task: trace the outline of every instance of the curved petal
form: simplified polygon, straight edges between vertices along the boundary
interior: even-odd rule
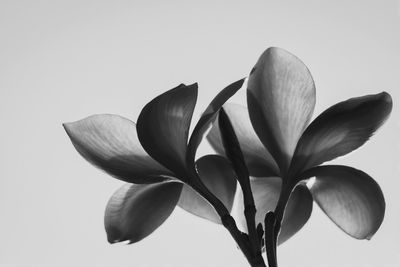
[[[329,165],[316,167],[308,171],[308,175],[316,177],[315,182],[310,189],[314,199],[331,220],[346,233],[355,238],[360,239],[369,239],[373,236],[380,226],[383,220],[385,211],[385,201],[381,190],[378,184],[367,174],[359,170],[347,166]]]
[[[196,104],[198,88],[197,84],[187,86],[182,84],[177,87],[166,92],[160,95],[147,104],[142,110],[139,116],[137,124],[137,130],[139,139],[143,147],[149,155],[178,175],[180,179],[185,179],[186,173],[186,154],[189,128],[193,112]]]
[[[313,121],[304,132],[298,143],[293,161],[293,171],[301,171],[346,154],[356,149],[365,143],[372,135],[384,122],[390,114],[392,107],[392,100],[389,94],[383,92],[379,94],[353,98],[335,105],[326,110]]]
[[[311,216],[313,204],[313,199],[311,194],[306,185],[298,184],[291,194],[287,206],[286,206],[282,224],[282,229],[279,234],[278,244],[281,244],[287,240],[300,230],[305,224]]]
[[[188,150],[188,156],[190,161],[193,162],[195,161],[195,156],[197,149],[199,145],[202,140],[205,133],[209,128],[212,123],[215,119],[219,111],[223,104],[239,90],[243,85],[245,79],[241,79],[229,85],[221,91],[219,93],[212,101],[206,109],[200,118],[193,131],[189,141]]]
[[[128,240],[130,244],[137,242],[149,235],[163,223],[170,215],[178,202],[180,193],[182,189],[182,184],[177,182],[166,182],[147,185],[142,185],[126,184],[116,191],[109,201],[106,208],[104,222],[108,240],[111,244]]]
[[[237,104],[226,103],[223,107],[229,118],[237,137],[249,171],[251,176],[276,176],[278,173],[278,167],[271,155],[258,138],[252,127],[248,113],[247,108]],[[225,156],[225,150],[222,142],[219,123],[217,119],[213,124],[212,128],[207,137],[208,140],[217,153]]]
[[[298,232],[308,220],[311,214],[313,200],[306,186],[299,184],[293,191],[289,199],[284,215],[281,230],[278,239],[278,244],[281,244]],[[251,185],[257,211],[256,214],[256,224],[260,223],[264,223],[265,214],[269,211],[274,211],[278,200],[281,188],[281,178],[275,177],[270,177],[266,178],[251,179]],[[243,196],[241,192],[239,192],[235,201],[235,216],[239,219],[238,222],[240,224],[241,228],[247,231],[246,221],[243,213],[244,209],[243,202]]]
[[[260,139],[274,157],[282,172],[286,172],[298,140],[300,136],[310,120],[315,104],[315,87],[311,74],[305,65],[296,57],[283,49],[277,48],[268,48],[261,56],[255,66],[249,78],[248,87],[248,103],[250,118],[256,132]]]
[[[64,123],[63,125],[77,151],[88,161],[113,176],[124,181],[132,183],[152,183],[166,180],[158,175],[171,175],[170,171],[166,169],[154,160],[143,150],[137,137],[135,124],[129,120],[116,115],[105,114],[103,115],[94,115],[78,121],[70,123]]]
[[[236,190],[236,175],[232,168],[232,167],[228,160],[218,155],[208,155],[197,160],[196,165],[201,179],[208,189],[223,202],[226,208],[230,211],[232,208],[234,198]],[[201,196],[189,186],[185,185],[183,188],[178,204],[180,207],[193,214],[217,223],[221,223],[220,218],[212,206]]]

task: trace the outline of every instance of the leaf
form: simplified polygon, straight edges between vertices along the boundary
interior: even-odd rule
[[[123,181],[134,183],[152,183],[166,180],[159,175],[171,175],[170,171],[166,169],[148,155],[143,149],[137,137],[135,124],[128,119],[115,115],[103,114],[105,115],[94,115],[78,121],[70,123],[64,123],[63,125],[77,151],[88,161],[111,175]]]
[[[180,193],[182,189],[182,184],[177,182],[155,183],[157,184],[144,185],[126,184],[116,191],[109,201],[106,208],[104,222],[108,240],[111,244],[128,240],[130,244],[137,242],[149,235],[163,223],[170,215],[174,209],[179,199]]]
[[[251,122],[259,138],[273,156],[278,164],[283,175],[287,170],[298,140],[303,131],[307,125],[312,115],[315,104],[315,87],[311,74],[305,65],[296,57],[283,49],[277,48],[268,48],[261,56],[255,66],[249,78],[248,85],[248,105]]]
[[[370,239],[376,232],[379,228],[383,220],[385,211],[385,201],[381,190],[378,184],[367,174],[361,171],[347,166],[331,165],[326,165],[313,168],[307,172],[309,177],[316,176],[315,182],[310,189],[314,199],[331,220],[346,233],[355,238],[360,239]]]
[[[364,144],[383,123],[388,117],[392,109],[392,100],[389,94],[383,92],[379,94],[353,98],[339,103],[331,107],[325,111],[314,120],[305,131],[300,139],[294,156],[292,170],[298,172],[320,164],[351,152]]]
[[[229,118],[239,142],[248,169],[251,176],[275,176],[279,173],[278,168],[273,158],[261,142],[252,127],[248,113],[247,108],[236,104],[226,103],[223,107]],[[222,155],[225,155],[225,151],[222,143],[219,120],[214,121],[212,128],[207,137],[208,140],[216,152]]]
[[[182,84],[177,87],[166,92],[160,95],[147,104],[142,110],[138,118],[137,129],[139,139],[143,147],[147,152],[151,156],[166,167],[178,175],[181,180],[185,180],[186,174],[186,154],[188,138],[188,133],[193,112],[196,104],[198,87],[196,83],[188,86]]]
[[[231,165],[227,159],[217,155],[208,155],[199,159],[196,163],[200,178],[207,188],[219,199],[220,199],[225,206],[230,211],[232,208],[233,202],[236,190],[236,175],[233,170]],[[185,210],[193,214],[216,223],[221,223],[220,218],[212,206],[206,200],[190,187],[186,185],[184,185],[178,205]]]

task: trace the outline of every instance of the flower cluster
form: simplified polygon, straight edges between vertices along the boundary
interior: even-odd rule
[[[315,104],[315,86],[309,70],[298,58],[283,49],[269,48],[263,53],[248,77],[246,84],[244,78],[223,89],[208,106],[200,118],[189,139],[189,129],[197,97],[197,84],[178,86],[155,98],[142,109],[136,124],[125,118],[115,115],[95,115],[76,122],[64,124],[65,129],[77,151],[88,161],[116,178],[126,182],[111,198],[107,205],[104,222],[109,242],[113,243],[122,241],[137,242],[150,234],[167,219],[177,205],[193,214],[224,225],[230,232],[252,266],[266,266],[258,260],[257,242],[253,242],[249,227],[249,216],[244,213],[246,194],[252,194],[256,210],[254,227],[261,238],[268,225],[262,226],[266,213],[273,211],[277,225],[273,230],[279,244],[293,236],[310,218],[314,200],[331,220],[350,236],[360,239],[369,239],[378,229],[384,217],[385,203],[380,187],[368,174],[354,168],[346,166],[321,164],[349,153],[364,144],[389,116],[392,108],[391,96],[385,92],[350,99],[332,106],[310,123]],[[222,108],[228,118],[238,142],[248,176],[251,191],[237,190],[237,180],[242,187],[234,160],[228,156],[223,126],[217,116]],[[225,102],[245,84],[247,85],[247,108]],[[207,138],[217,153],[196,159],[197,148],[211,126]],[[314,184],[306,183],[312,179]],[[236,220],[240,229],[236,228]]]

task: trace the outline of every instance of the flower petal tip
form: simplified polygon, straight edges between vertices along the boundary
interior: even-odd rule
[[[69,129],[72,123],[73,122],[66,122],[62,123],[62,126],[68,135],[69,135]]]
[[[79,121],[80,120],[73,122],[66,122],[62,123],[62,125],[65,131],[72,142],[74,143],[75,138],[74,134],[75,136],[74,130],[75,132],[76,127],[75,127]]]
[[[186,88],[197,90],[198,88],[198,83],[196,82],[193,83],[188,85],[182,83],[177,87],[179,88],[184,87],[188,87]]]
[[[379,95],[383,101],[385,101],[388,105],[392,106],[393,105],[393,101],[391,95],[385,91],[384,91],[379,94]]]
[[[80,121],[75,121],[77,122],[66,122],[62,123],[62,125],[65,131],[72,142],[74,142],[74,131],[76,123]]]
[[[107,238],[108,243],[112,245],[119,242],[118,240],[114,240],[114,239]]]

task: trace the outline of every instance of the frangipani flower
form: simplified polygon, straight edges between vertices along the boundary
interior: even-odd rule
[[[192,213],[215,222],[220,222],[220,218],[214,209],[204,198],[218,197],[217,203],[229,214],[236,190],[235,174],[226,158],[216,155],[207,155],[195,161],[196,150],[204,134],[211,124],[220,108],[243,84],[243,79],[228,86],[217,95],[202,115],[189,140],[189,128],[197,98],[197,83],[187,86],[183,84],[162,94],[154,99],[144,107],[138,119],[137,125],[128,119],[115,115],[95,115],[76,122],[64,124],[65,129],[78,152],[88,161],[116,178],[126,182],[109,200],[105,213],[105,226],[109,242],[113,243],[127,240],[131,243],[139,241],[151,233],[167,219],[177,205]],[[204,184],[198,183],[199,175]],[[201,197],[193,188],[200,192]]]
[[[384,217],[385,203],[380,187],[369,175],[352,167],[336,165],[319,165],[325,162],[349,153],[364,144],[389,116],[392,108],[391,96],[385,92],[351,99],[332,106],[316,118],[313,122],[309,123],[315,104],[315,86],[309,70],[298,58],[282,49],[269,47],[261,56],[251,73],[248,82],[248,110],[237,105],[225,104],[224,108],[234,128],[240,144],[250,173],[253,192],[257,208],[256,221],[262,222],[267,211],[275,210],[277,220],[293,232],[298,231],[307,221],[311,213],[313,200],[317,203],[333,222],[349,235],[358,239],[369,239],[378,229]],[[224,154],[218,123],[215,123],[207,138],[218,153]],[[315,183],[309,189],[305,184],[306,180],[315,177]],[[279,243],[286,240],[291,236],[280,232]],[[297,197],[296,206],[288,204],[288,198]],[[294,210],[297,215],[286,221],[287,213]],[[245,225],[243,216],[241,222]]]

